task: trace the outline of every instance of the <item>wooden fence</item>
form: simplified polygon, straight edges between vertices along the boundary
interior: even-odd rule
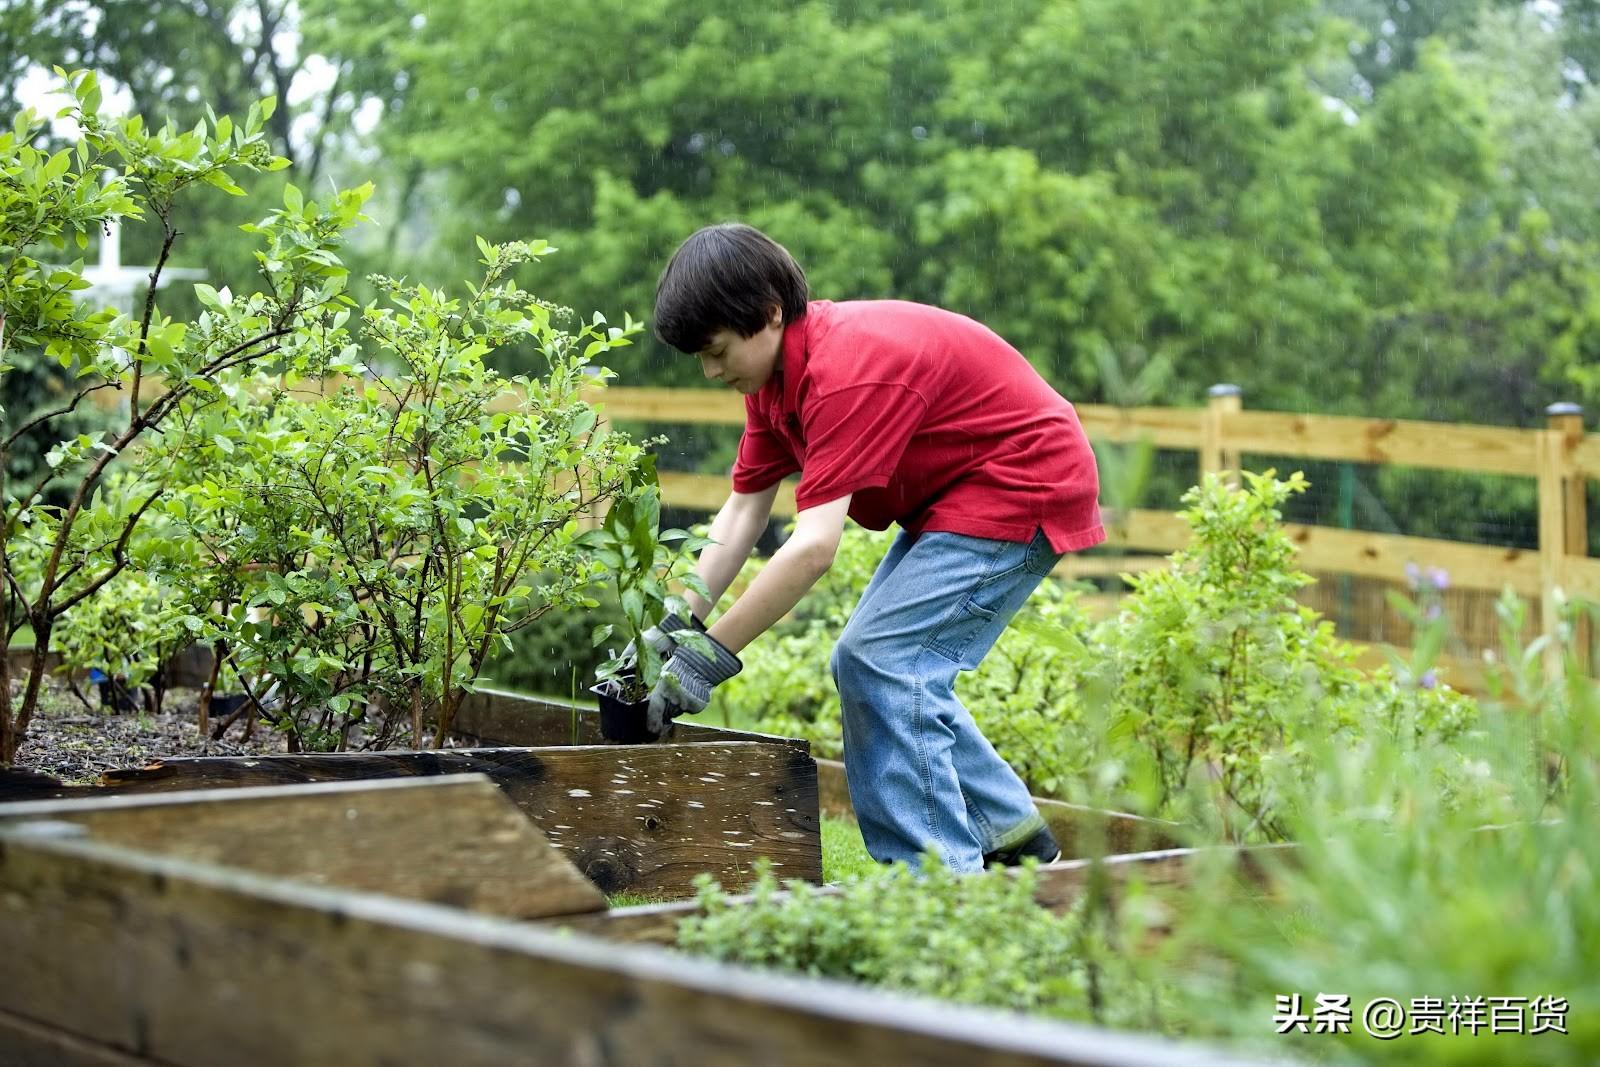
[[[1559,589],[1569,596],[1600,598],[1600,560],[1587,554],[1586,489],[1588,478],[1600,478],[1600,436],[1584,433],[1582,409],[1569,403],[1550,406],[1545,427],[1526,429],[1342,416],[1246,411],[1237,386],[1213,386],[1205,408],[1076,406],[1090,440],[1197,453],[1196,475],[1240,469],[1245,456],[1258,455],[1534,478],[1538,495],[1538,550],[1305,524],[1285,526],[1300,550],[1300,564],[1326,587],[1328,578],[1348,576],[1366,583],[1369,591],[1405,586],[1405,564],[1441,568],[1450,575],[1450,613],[1475,619],[1442,665],[1458,688],[1481,689],[1480,652],[1493,642],[1493,613],[1484,608],[1506,588],[1537,605],[1543,631],[1555,626]],[[1063,578],[1105,577],[1160,565],[1160,556],[1185,545],[1189,529],[1173,512],[1134,509],[1109,517],[1110,546],[1121,554],[1068,556],[1057,569]],[[743,425],[743,398],[725,391],[705,389],[608,388],[594,398],[612,420],[714,425]],[[674,506],[711,511],[720,506],[729,489],[724,475],[663,472],[664,501]],[[1366,663],[1383,662],[1382,649],[1368,642],[1381,635],[1402,643],[1410,634],[1392,618],[1386,634],[1349,634],[1366,648]],[[774,507],[775,515],[794,514],[793,485],[785,483]],[[1307,599],[1326,610],[1313,586]]]
[[[1537,486],[1538,550],[1307,524],[1285,525],[1300,550],[1300,566],[1320,580],[1302,598],[1331,616],[1333,578],[1358,585],[1366,607],[1359,625],[1344,627],[1346,636],[1364,648],[1364,664],[1374,666],[1386,659],[1378,642],[1401,647],[1410,640],[1409,628],[1385,607],[1384,590],[1403,587],[1407,563],[1447,571],[1451,589],[1446,598],[1458,638],[1440,665],[1458,689],[1482,689],[1481,652],[1495,644],[1494,600],[1507,588],[1536,606],[1542,633],[1554,630],[1561,591],[1567,596],[1600,599],[1600,560],[1587,555],[1586,482],[1600,476],[1600,436],[1585,433],[1582,409],[1574,404],[1551,404],[1543,428],[1519,428],[1245,410],[1238,386],[1212,386],[1206,407],[1188,408],[1076,405],[1085,432],[1098,445],[1148,443],[1157,449],[1195,452],[1197,474],[1235,470],[1251,455],[1532,478]],[[1105,578],[1161,565],[1161,555],[1182,548],[1190,535],[1186,524],[1169,510],[1135,509],[1108,515],[1109,550],[1066,557],[1056,570],[1063,579]],[[742,397],[722,389],[611,388],[589,395],[612,421],[738,426],[745,420]],[[673,506],[710,512],[720,507],[730,489],[725,475],[662,471],[663,501]],[[782,485],[773,514],[787,517],[795,511],[793,483]],[[1089,598],[1091,607],[1110,611],[1114,597]],[[325,393],[332,386],[324,381],[301,389]],[[113,405],[121,398],[103,393],[97,402]]]

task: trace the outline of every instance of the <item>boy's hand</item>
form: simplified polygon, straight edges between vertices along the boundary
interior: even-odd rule
[[[665,661],[678,646],[672,634],[689,626],[703,634],[706,628],[699,618],[691,614],[686,622],[682,617],[668,614],[656,625],[645,630],[641,636],[644,642],[656,651],[659,657]],[[620,659],[623,671],[632,671],[637,664],[638,652],[634,642],[630,641],[624,649]]]
[[[714,687],[742,671],[742,663],[736,655],[707,634],[702,633],[698,637],[678,642],[649,698],[646,723],[647,729],[658,737],[666,733],[676,715],[697,713],[705,708]]]

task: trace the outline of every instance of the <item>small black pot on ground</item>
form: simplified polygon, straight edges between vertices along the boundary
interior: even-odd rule
[[[224,716],[233,714],[241,708],[250,698],[244,694],[229,695],[213,694],[209,708],[209,714],[213,716]]]
[[[619,695],[629,679],[609,679],[590,688],[599,702],[601,733],[607,741],[619,744],[644,744],[659,740],[647,730],[648,698],[630,702],[622,699]]]

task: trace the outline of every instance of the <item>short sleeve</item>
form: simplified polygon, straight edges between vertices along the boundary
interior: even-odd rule
[[[800,465],[781,438],[754,405],[747,401],[745,427],[740,441],[732,473],[732,489],[739,493],[754,493],[764,490],[800,469]]]
[[[804,473],[796,494],[797,509],[803,510],[867,488],[887,486],[911,440],[924,421],[928,404],[913,388],[893,383],[869,383],[842,389],[810,400],[802,417],[807,450]]]

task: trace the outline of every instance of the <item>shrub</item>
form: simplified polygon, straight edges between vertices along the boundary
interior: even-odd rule
[[[551,251],[544,243],[481,244],[485,276],[464,299],[422,286],[375,279],[387,298],[366,307],[352,330],[338,317],[321,339],[331,368],[353,376],[327,398],[265,380],[241,385],[262,401],[166,443],[169,450],[220,451],[222,461],[197,468],[170,512],[219,562],[214,579],[232,588],[207,592],[196,609],[209,638],[220,640],[270,722],[290,735],[291,748],[343,748],[358,723],[375,744],[405,737],[420,745],[425,722],[434,725],[433,745],[442,745],[463,695],[474,685],[491,651],[506,646],[509,635],[555,609],[595,606],[591,587],[617,569],[584,529],[586,517],[610,505],[610,517],[638,509],[634,538],[657,555],[656,480],[640,445],[600,422],[582,391],[607,375],[591,361],[627,343],[638,326],[608,327],[600,316],[570,332],[557,325],[567,314],[538,301],[510,280],[516,268]],[[546,361],[544,376],[505,378],[484,365],[485,357],[511,344],[533,345]]]
[[[0,678],[0,765],[10,763],[36,707],[55,627],[64,615],[110,584],[129,564],[128,545],[146,514],[167,489],[165,471],[141,466],[136,490],[108,501],[96,493],[108,473],[134,465],[144,444],[192,410],[218,399],[218,379],[234,368],[265,360],[289,369],[301,364],[342,299],[346,273],[337,256],[345,229],[358,218],[366,188],[336,194],[325,209],[281,213],[254,229],[263,246],[259,256],[265,290],[187,323],[162,315],[153,294],[161,266],[137,318],[79,304],[72,295],[88,287],[81,259],[65,267],[46,263],[71,243],[83,250],[92,231],[119,219],[152,217],[162,229],[161,265],[180,236],[175,208],[199,184],[241,194],[232,174],[281,169],[288,161],[272,156],[263,130],[275,101],[253,105],[242,124],[210,115],[192,130],[146,127],[139,117],[111,122],[98,114],[102,95],[92,72],[65,76],[74,102],[64,110],[81,132],[72,146],[50,155],[33,147],[47,120],[28,109],[0,137],[0,245],[10,250],[0,274],[0,373],[42,358],[55,360],[77,385],[63,403],[8,426],[0,447],[0,478],[10,468],[9,453],[29,438],[54,438],[45,470],[33,483],[4,490],[3,597],[6,644],[23,625],[32,629],[34,644],[20,701],[13,704],[8,672]],[[63,435],[86,396],[105,388],[127,388],[127,412],[108,432]],[[106,174],[113,162],[124,170],[119,178]],[[159,392],[145,383],[158,376],[164,384]]]

